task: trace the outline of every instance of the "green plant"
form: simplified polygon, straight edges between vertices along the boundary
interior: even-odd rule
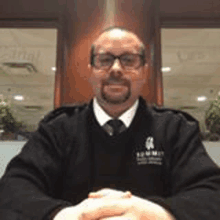
[[[22,128],[26,127],[25,126],[23,122],[19,121],[17,121],[15,117],[13,115],[11,110],[12,108],[12,106],[10,106],[7,104],[7,100],[2,101],[0,98],[0,121],[1,129],[3,129],[5,133],[6,132],[16,132]]]
[[[218,96],[216,100],[210,102],[210,106],[208,110],[206,111],[205,116],[205,123],[207,128],[210,132],[214,134],[214,133],[220,135],[220,96]]]
[[[212,133],[211,135],[210,133],[209,141],[219,141],[220,139],[220,135],[216,133]]]

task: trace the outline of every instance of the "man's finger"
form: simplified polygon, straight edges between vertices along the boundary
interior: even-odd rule
[[[110,196],[120,198],[131,198],[132,195],[130,191],[129,191],[122,193],[119,194],[115,193],[117,194],[105,192],[101,193],[103,192],[93,192],[89,193],[88,198],[101,198],[106,196]]]
[[[99,219],[102,220],[136,220],[136,217],[135,219],[133,218],[124,217],[118,216],[120,217],[116,216],[118,217],[110,217]]]
[[[130,191],[126,191],[123,196],[123,198],[131,198],[132,195]]]
[[[104,196],[102,194],[94,192],[90,192],[92,193],[89,193],[88,198],[101,198]]]
[[[82,214],[82,219],[89,220],[101,219],[103,218],[120,216],[124,214],[128,209],[128,204],[125,200],[102,199],[98,200],[95,200],[89,203],[88,202],[85,210]]]

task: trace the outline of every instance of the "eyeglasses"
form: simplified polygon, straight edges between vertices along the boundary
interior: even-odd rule
[[[129,70],[136,69],[140,67],[142,65],[144,65],[144,56],[140,54],[123,54],[119,56],[116,56],[112,54],[96,54],[92,57],[93,62],[93,66],[97,68],[97,69],[106,70],[110,69],[114,63],[116,58],[120,60],[120,63],[124,69]]]

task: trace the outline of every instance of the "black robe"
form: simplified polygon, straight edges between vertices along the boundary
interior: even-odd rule
[[[92,167],[91,148],[88,125],[91,113],[91,104],[71,107],[62,107],[51,112],[39,123],[39,127],[22,149],[21,153],[12,159],[0,181],[0,219],[9,220],[46,220],[53,211],[59,208],[75,205],[87,197],[92,188]],[[201,141],[198,121],[186,113],[177,110],[153,107],[147,106],[145,102],[140,96],[140,104],[138,109],[142,108],[147,121],[147,139],[145,143],[134,149],[133,160],[128,170],[130,183],[129,188],[141,197],[148,199],[161,205],[171,211],[178,220],[220,220],[220,169],[209,157]],[[133,183],[136,188],[132,190]],[[139,135],[136,142],[140,141]]]

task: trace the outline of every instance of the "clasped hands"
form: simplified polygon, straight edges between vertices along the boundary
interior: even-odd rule
[[[148,200],[137,197],[133,195],[129,192],[124,192],[116,190],[110,189],[103,189],[96,192],[93,192],[89,194],[87,199],[84,200],[79,204],[75,206],[65,208],[58,213],[53,220],[175,220],[175,218],[167,211],[162,207]]]

